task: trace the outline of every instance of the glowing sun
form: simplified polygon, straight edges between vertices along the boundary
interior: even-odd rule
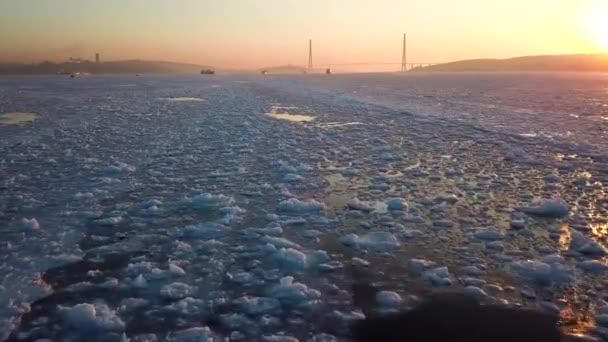
[[[608,51],[608,1],[596,1],[589,6],[584,13],[582,20],[585,31],[588,36],[600,49]]]

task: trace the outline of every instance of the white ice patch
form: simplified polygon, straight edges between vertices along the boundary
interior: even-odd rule
[[[106,331],[111,331],[120,332],[124,330],[125,324],[106,304],[96,304],[82,303],[71,307],[63,306],[59,306],[58,310],[67,324],[81,332],[92,333]]]
[[[311,199],[307,200],[300,200],[293,198],[285,201],[281,201],[278,206],[278,210],[286,212],[300,213],[317,212],[325,210],[325,205],[317,201]]]
[[[528,214],[541,217],[554,218],[563,218],[568,216],[570,209],[567,203],[560,199],[546,199],[532,203],[529,206],[518,208],[522,211]]]

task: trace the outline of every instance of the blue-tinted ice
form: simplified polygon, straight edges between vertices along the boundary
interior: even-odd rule
[[[372,299],[372,311],[387,312],[410,307],[419,297],[437,289],[454,288],[485,302],[527,306],[562,314],[566,330],[608,337],[608,290],[606,286],[607,186],[608,172],[605,74],[464,74],[460,75],[313,75],[293,77],[219,76],[212,79],[189,76],[99,76],[70,79],[54,76],[0,78],[0,113],[36,113],[36,120],[21,120],[18,125],[0,125],[0,256],[0,331],[13,340],[80,340],[93,334],[106,341],[202,341],[225,337],[232,340],[327,341],[347,339],[351,322],[364,317],[363,308],[354,304],[350,287],[361,280],[381,289]]]

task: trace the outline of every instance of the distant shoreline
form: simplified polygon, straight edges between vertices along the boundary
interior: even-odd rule
[[[198,73],[204,69],[208,69],[215,70],[215,68],[201,65],[171,62],[155,61],[127,60],[128,61],[92,62],[91,61],[58,63],[50,62],[46,62],[35,64],[9,63],[0,63],[0,75],[51,75],[62,74],[66,75],[78,73],[97,74],[193,74]]]
[[[550,55],[526,56],[504,59],[480,59],[464,60],[423,67],[414,68],[410,72],[608,72],[608,54],[573,54],[571,55]]]

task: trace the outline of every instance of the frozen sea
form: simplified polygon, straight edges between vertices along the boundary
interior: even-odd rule
[[[537,308],[561,315],[563,330],[593,339],[608,338],[608,249],[608,74],[544,73],[500,74],[384,74],[273,76],[100,76],[69,78],[57,76],[0,77],[0,332],[0,341],[199,341],[216,340],[325,341],[348,340],[350,324],[370,312],[389,312],[414,306],[422,296],[435,291],[461,291],[488,303]],[[351,290],[356,283],[371,284],[378,292],[355,304]]]

